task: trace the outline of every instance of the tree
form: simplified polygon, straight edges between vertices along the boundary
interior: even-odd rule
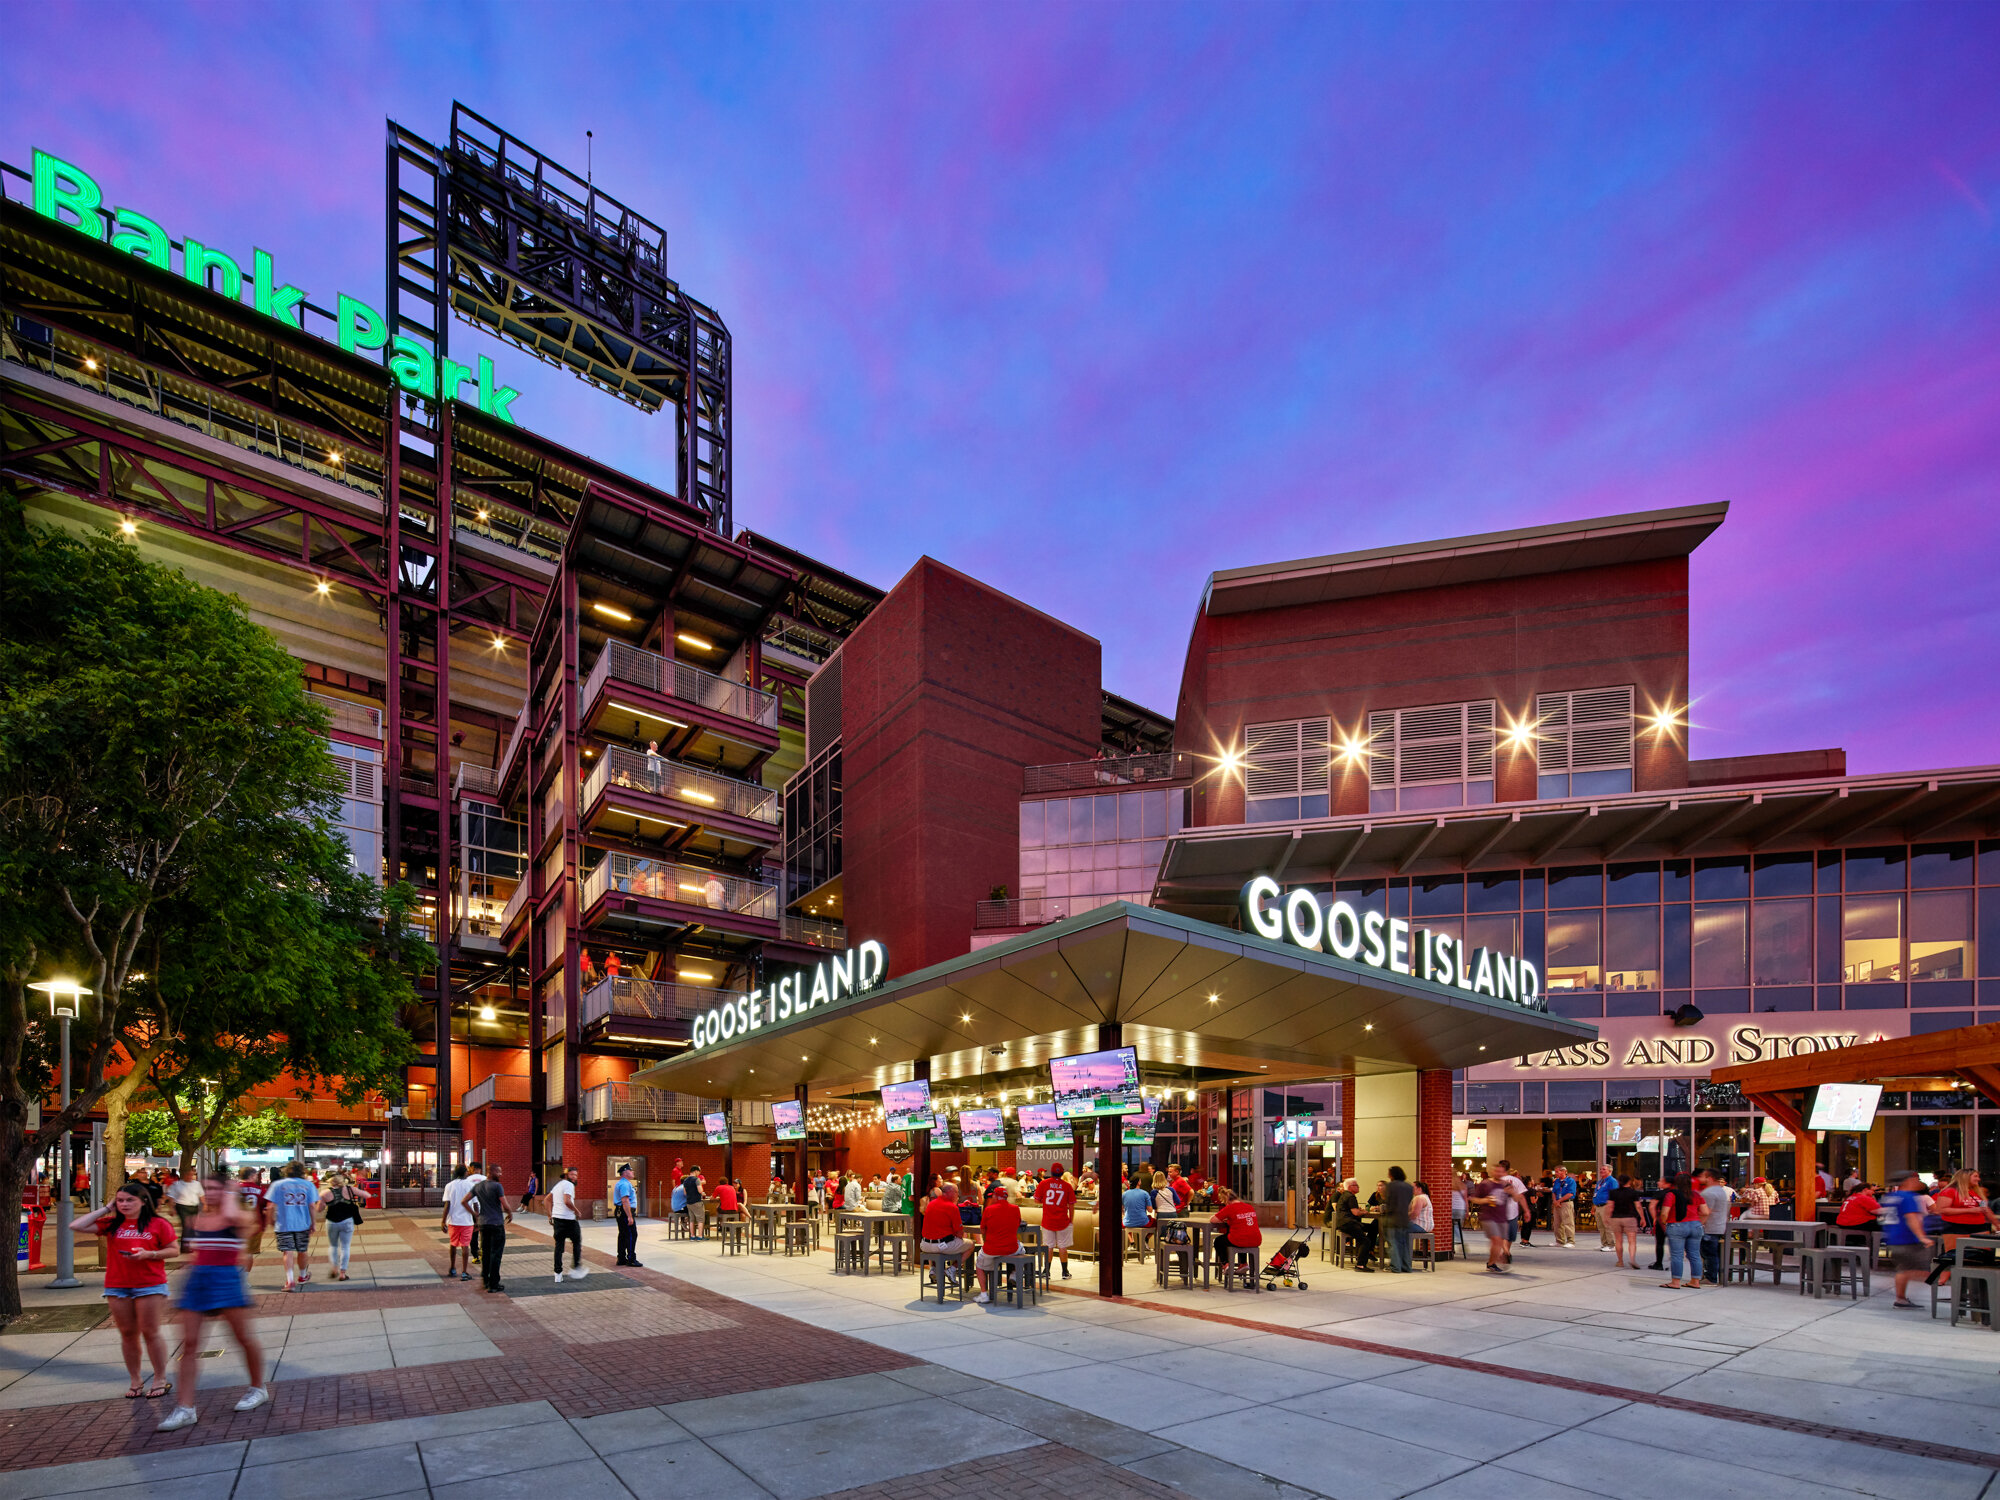
[[[150,1155],[175,1155],[181,1172],[191,1169],[200,1150],[267,1150],[296,1144],[302,1129],[281,1101],[241,1098],[218,1108],[213,1117],[202,1106],[207,1101],[164,1096],[159,1103],[131,1112],[127,1120],[126,1147]]]
[[[156,1040],[127,998],[154,908],[240,856],[245,824],[282,817],[324,820],[333,807],[336,783],[325,737],[326,720],[305,692],[296,664],[233,600],[152,563],[105,535],[78,536],[25,524],[17,502],[0,496],[0,980],[0,1224],[15,1225],[31,1163],[97,1109],[108,1089],[107,1072],[119,1050]],[[30,1010],[28,983],[52,967],[76,970],[93,991],[77,1024],[74,1095],[68,1109],[45,1111],[39,1130],[27,1129],[27,1109],[49,1090],[53,1027]],[[20,1308],[13,1256],[0,1257],[0,1321]]]

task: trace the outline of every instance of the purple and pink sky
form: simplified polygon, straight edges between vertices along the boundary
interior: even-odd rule
[[[0,57],[6,159],[24,167],[36,146],[84,164],[119,202],[239,255],[259,244],[318,302],[381,295],[383,119],[442,139],[455,97],[579,170],[593,129],[596,180],[670,231],[670,270],[735,336],[736,519],[885,587],[926,551],[1098,636],[1108,687],[1169,713],[1202,580],[1219,567],[1722,498],[1732,518],[1693,558],[1694,753],[1715,756],[1842,744],[1857,772],[2000,762],[2000,5],[1037,5],[118,5],[17,7]],[[672,430],[512,350],[496,350],[523,424],[659,483],[672,483]]]

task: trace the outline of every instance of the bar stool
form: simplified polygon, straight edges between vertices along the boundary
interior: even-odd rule
[[[740,1254],[745,1252],[748,1246],[748,1226],[744,1221],[734,1218],[725,1218],[718,1221],[717,1227],[719,1251],[724,1254]]]
[[[1420,1253],[1428,1271],[1435,1272],[1436,1260],[1434,1245],[1434,1235],[1432,1231],[1412,1230],[1409,1235],[1413,1267]]]
[[[916,1264],[917,1241],[913,1233],[906,1232],[890,1232],[882,1234],[876,1244],[875,1254],[878,1262],[888,1268],[893,1257],[892,1274],[902,1275],[907,1267]]]
[[[1024,1307],[1023,1296],[1038,1301],[1036,1261],[1040,1258],[1035,1250],[1024,1248],[1012,1255],[993,1257],[989,1272],[992,1299],[997,1302],[1005,1295],[1016,1308]]]
[[[1757,1252],[1757,1242],[1745,1236],[1732,1235],[1725,1241],[1722,1279],[1725,1284],[1740,1280],[1746,1283],[1754,1283]]]
[[[811,1255],[812,1251],[810,1233],[804,1223],[789,1221],[784,1224],[782,1229],[783,1253],[787,1256],[798,1254]],[[863,1271],[866,1272],[865,1259],[864,1255]]]
[[[869,1273],[866,1234],[860,1231],[842,1231],[834,1235],[834,1268],[836,1275],[845,1272],[858,1272],[864,1276]]]
[[[1951,1324],[1955,1327],[1963,1313],[1968,1322],[1976,1322],[1983,1317],[1990,1331],[2000,1331],[2000,1323],[1995,1320],[1996,1295],[2000,1295],[2000,1267],[1967,1268],[1955,1265],[1951,1273],[1950,1289],[1951,1305]],[[1973,1306],[1969,1293],[1974,1286],[1980,1286],[1985,1292],[1985,1307]]]
[[[1156,1284],[1165,1288],[1174,1274],[1179,1274],[1185,1287],[1192,1289],[1198,1268],[1198,1247],[1193,1240],[1178,1242],[1170,1239],[1160,1244]]]
[[[920,1249],[919,1255],[924,1274],[920,1287],[920,1301],[924,1298],[930,1285],[936,1284],[940,1306],[944,1303],[946,1290],[955,1290],[962,1303],[966,1298],[968,1277],[964,1270],[964,1257],[960,1252]],[[947,1276],[948,1268],[953,1274]]]
[[[1859,1300],[1864,1272],[1865,1250],[1849,1247],[1806,1247],[1799,1251],[1799,1293],[1820,1300],[1830,1289],[1836,1297],[1845,1286],[1852,1300]]]
[[[671,1214],[668,1223],[668,1239],[688,1239],[692,1236],[690,1216],[686,1210],[682,1209]]]
[[[1261,1292],[1258,1263],[1259,1247],[1241,1247],[1224,1244],[1224,1259],[1219,1280],[1224,1291],[1234,1290],[1232,1280],[1240,1278],[1249,1290]]]
[[[1150,1257],[1157,1230],[1151,1226],[1124,1227],[1124,1258],[1144,1260]]]

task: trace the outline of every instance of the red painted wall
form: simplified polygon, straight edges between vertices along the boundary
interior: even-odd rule
[[[1019,802],[1022,766],[1089,759],[1101,745],[1100,652],[1098,641],[929,558],[921,559],[843,646],[843,906],[851,937],[884,942],[893,976],[968,952],[974,902],[1018,881]]]
[[[1241,742],[1244,724],[1329,715],[1339,735],[1363,732],[1368,711],[1494,697],[1502,719],[1530,720],[1536,693],[1634,683],[1642,726],[1651,704],[1687,704],[1687,559],[1673,558],[1211,617],[1198,616],[1189,643],[1176,722],[1176,746],[1201,753]],[[1645,791],[1687,785],[1685,738],[1662,740],[1640,733],[1634,786]],[[1242,815],[1241,786],[1209,782],[1196,792],[1194,820],[1198,825],[1239,821]],[[1532,757],[1502,752],[1497,793],[1505,801],[1532,798],[1535,788]],[[1341,813],[1366,811],[1366,777],[1336,775],[1334,808]]]

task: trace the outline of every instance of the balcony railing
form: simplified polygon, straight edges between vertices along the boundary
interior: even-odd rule
[[[366,737],[381,739],[382,708],[317,693],[308,693],[314,703],[328,712],[331,729]]]
[[[847,932],[843,923],[787,914],[781,920],[781,934],[786,941],[833,950],[844,950],[848,945]]]
[[[1194,757],[1185,753],[1163,753],[1024,767],[1023,791],[1030,793],[1089,789],[1101,786],[1113,786],[1191,778],[1195,774]]]
[[[614,1015],[670,1022],[717,1003],[725,995],[716,990],[627,976],[619,976],[602,980],[583,993],[580,1005],[580,1021],[586,1026],[595,1020]]]
[[[477,1108],[496,1102],[526,1104],[531,1103],[531,1081],[527,1076],[494,1074],[467,1088],[462,1097],[462,1113],[468,1113]]]
[[[502,771],[506,770],[510,765],[519,745],[525,737],[532,706],[532,698],[524,702],[514,722],[512,730],[503,752],[499,758],[498,764]]]
[[[779,821],[780,799],[775,790],[620,746],[605,747],[583,785],[582,804],[588,808],[607,784],[631,789],[687,804],[692,812],[716,810],[776,827]]]
[[[531,880],[525,873],[506,903],[499,920],[498,926],[493,935],[503,937],[530,899]]]
[[[1064,919],[1119,901],[1142,905],[1150,904],[1149,892],[1119,894],[1097,894],[1067,897],[1037,897],[975,902],[974,929],[981,930],[1033,927]]]
[[[456,795],[471,793],[476,796],[496,796],[499,788],[499,772],[493,768],[461,761],[455,768],[454,790]]]
[[[584,880],[581,901],[586,910],[607,893],[621,893],[712,909],[734,915],[776,920],[779,914],[776,884],[707,869],[614,852],[606,855]]]
[[[695,1097],[628,1083],[610,1082],[585,1090],[579,1101],[580,1120],[587,1125],[614,1122],[646,1122],[694,1126],[699,1124],[700,1103]]]
[[[632,684],[651,691],[775,730],[778,718],[778,697],[741,683],[736,683],[689,664],[615,640],[606,642],[586,682],[582,696],[584,702],[593,701],[608,680]]]

